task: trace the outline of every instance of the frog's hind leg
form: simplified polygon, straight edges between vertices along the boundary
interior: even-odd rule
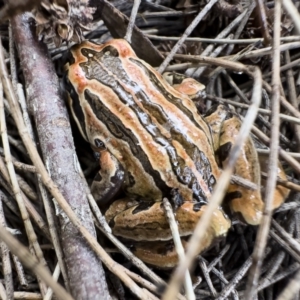
[[[258,188],[255,190],[251,190],[236,184],[230,184],[225,199],[225,204],[229,205],[231,211],[241,216],[243,220],[249,224],[256,225],[260,223],[264,206],[264,204],[261,198],[260,187],[260,167],[256,150],[251,138],[248,138],[242,147],[241,152],[236,162],[234,174],[240,177],[250,181],[256,184]],[[222,168],[226,167],[230,150],[240,130],[241,122],[239,118],[230,112],[226,106],[222,105],[218,105],[218,106],[210,110],[205,117],[206,121],[211,125],[215,151],[219,164]]]
[[[234,174],[240,177],[248,180],[256,184],[258,188],[254,190],[249,189],[236,184],[230,184],[225,199],[225,203],[229,205],[231,211],[240,215],[248,224],[255,225],[259,225],[264,207],[264,202],[262,201],[260,189],[261,183],[260,167],[266,170],[266,159],[259,159],[257,153],[253,140],[249,137],[244,144],[236,163]],[[241,121],[236,115],[231,113],[225,105],[218,105],[210,110],[204,119],[211,125],[214,147],[219,164],[223,168],[226,166],[230,150],[240,130],[241,125]],[[273,209],[280,206],[288,194],[288,189],[277,185],[275,192],[273,203]],[[278,167],[278,176],[285,180],[286,176],[279,162]]]
[[[140,242],[145,241],[149,242],[151,241],[155,242],[162,241],[166,242],[172,240],[171,231],[165,213],[162,202],[137,202],[126,198],[114,201],[105,214],[105,216],[112,229],[114,235],[122,237],[132,241]],[[197,223],[205,211],[208,206],[197,203],[185,202],[175,210],[175,218],[177,222],[180,236],[187,237],[192,234]],[[231,225],[230,221],[220,207],[214,213],[209,228],[205,233],[205,237],[198,250],[199,253],[210,246],[215,239],[225,236]],[[139,249],[140,252],[136,251],[137,255],[140,253],[139,257],[149,263],[153,264],[154,258],[151,262],[149,257],[146,261],[144,256],[151,255],[151,251],[146,255],[145,250]],[[158,255],[156,252],[154,255]]]

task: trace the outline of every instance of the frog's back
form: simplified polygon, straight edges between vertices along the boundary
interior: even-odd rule
[[[219,172],[214,156],[209,128],[197,111],[192,101],[186,96],[176,91],[164,81],[156,71],[143,61],[137,58],[128,43],[123,40],[114,40],[101,46],[87,42],[72,50],[75,63],[69,67],[69,78],[78,97],[72,100],[73,111],[80,110],[82,119],[78,120],[78,111],[75,115],[85,138],[94,146],[96,139],[101,140],[109,151],[118,159],[126,171],[125,186],[129,194],[154,200],[159,200],[172,189],[177,189],[185,201],[206,201],[210,194],[218,176]]]

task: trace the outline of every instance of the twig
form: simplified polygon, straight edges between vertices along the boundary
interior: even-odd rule
[[[246,109],[248,109],[249,105],[250,104],[246,104],[223,98],[218,97],[208,94],[210,95],[206,95],[206,98],[213,101],[221,103],[225,103],[230,104],[234,106]],[[280,113],[279,116],[282,120],[285,120],[295,124],[299,124],[300,126],[300,119],[295,117],[290,116],[285,114]],[[272,115],[272,114],[271,110],[265,109],[263,108],[259,108],[258,112],[261,114]]]
[[[262,288],[267,286],[270,282],[274,276],[277,271],[280,267],[283,261],[286,256],[286,254],[285,252],[281,250],[274,255],[276,256],[272,258],[270,262],[270,268],[268,271],[261,280],[258,285],[258,290],[262,289]]]
[[[197,16],[185,31],[181,38],[180,39],[174,46],[171,51],[165,59],[158,69],[158,73],[163,73],[165,69],[173,58],[175,54],[182,45],[187,37],[189,36],[194,29],[203,18],[209,11],[213,6],[215,4],[219,1],[217,0],[210,0],[206,5],[199,13]]]
[[[22,191],[21,190],[21,194],[26,208],[31,218],[32,218],[48,239],[49,240],[51,240],[47,225],[46,223],[36,209],[28,199]],[[3,175],[4,181],[1,176],[0,179],[1,184],[12,197],[14,197],[14,195],[12,191],[12,188],[10,184],[8,184],[9,180],[9,175],[7,169],[1,156],[0,157],[0,173]],[[13,212],[14,211],[16,215],[19,215],[19,209],[16,210],[13,206],[12,202],[11,204],[8,204],[8,208],[9,206]]]
[[[234,35],[234,38],[232,39],[238,39],[240,36],[249,19],[249,18],[253,11],[256,6],[256,2],[254,1],[250,1],[249,5],[247,8],[246,14],[245,15],[241,21]],[[226,51],[226,55],[228,55],[232,52],[234,48],[234,44],[233,44],[229,42],[228,44],[229,44],[228,48]]]
[[[279,47],[280,43],[281,5],[280,0],[276,0],[274,13],[275,17],[274,23],[273,52],[273,58],[272,97],[271,140],[270,146],[271,152],[269,157],[268,172],[268,179],[266,184],[265,201],[265,205],[262,219],[259,228],[252,257],[253,257],[253,263],[251,268],[249,274],[245,296],[246,300],[250,300],[256,297],[257,292],[256,290],[262,261],[269,231],[273,207],[273,197],[276,186],[277,171],[278,165],[279,130],[279,126],[280,122],[279,118],[280,104],[280,74],[279,70],[280,66],[280,54]]]
[[[300,185],[294,183],[289,181],[285,181],[278,177],[277,178],[277,184],[283,186],[287,188],[295,191],[300,192]],[[266,178],[268,178],[268,174],[264,172],[261,172],[262,178],[268,179]]]
[[[254,183],[239,176],[233,174],[230,181],[231,183],[239,185],[248,189],[255,190],[259,189],[258,188],[258,186]]]
[[[294,259],[300,264],[300,255],[293,249],[291,247],[287,242],[283,239],[272,229],[269,232],[270,237],[271,237]]]
[[[12,256],[14,263],[15,268],[18,276],[19,282],[22,287],[27,287],[28,285],[28,284],[27,280],[25,276],[24,269],[18,257],[14,254]]]
[[[236,288],[236,286],[245,275],[249,269],[252,263],[252,257],[248,258],[240,269],[232,279],[229,283],[222,291],[218,297],[217,296],[216,300],[222,300],[227,299],[227,298],[232,291],[232,290]]]
[[[300,33],[300,17],[299,13],[297,9],[291,0],[284,0],[283,3],[283,5],[285,9],[291,17],[297,29],[298,33]]]
[[[276,300],[289,300],[294,299],[294,297],[299,290],[300,288],[299,282],[300,280],[300,270],[298,270],[298,271],[293,278],[289,280],[289,282],[285,288],[280,294],[277,298]]]
[[[4,287],[1,281],[0,282],[0,294],[1,300],[8,300],[8,299],[5,288]]]
[[[259,22],[260,20],[262,34],[264,38],[264,43],[265,45],[269,45],[271,42],[271,37],[268,30],[268,23],[265,8],[265,3],[261,0],[256,0],[257,6],[257,10],[259,13]]]
[[[11,251],[13,253],[19,257],[22,263],[44,281],[48,286],[52,288],[54,292],[58,297],[59,299],[64,300],[73,300],[70,294],[69,294],[57,283],[52,279],[51,275],[48,270],[31,255],[28,250],[9,233],[4,227],[0,225],[0,238],[8,247]]]
[[[57,282],[60,274],[60,268],[58,263],[55,268],[54,272],[52,276],[54,281]],[[53,294],[53,290],[50,288],[49,287],[45,295],[43,300],[51,300]]]
[[[213,285],[213,284],[209,275],[209,272],[206,263],[202,260],[200,260],[199,264],[202,271],[204,277],[208,286],[212,296],[215,298],[217,294],[217,292]]]
[[[272,55],[272,47],[267,47],[256,50],[254,50],[246,54],[245,55],[244,57],[245,59],[254,58],[267,55]],[[298,48],[300,47],[300,43],[298,42],[290,42],[292,43],[288,43],[280,45],[279,49],[280,51],[281,52]],[[225,57],[223,57],[221,58],[228,59],[233,56],[229,56]]]
[[[56,225],[53,209],[52,207],[46,190],[42,184],[42,183],[39,177],[38,180],[38,185],[46,214],[48,223],[49,225],[49,230],[52,240],[51,239],[55,251],[59,266],[63,276],[65,286],[68,292],[70,292],[70,288],[68,276],[65,262],[63,258],[64,257],[61,245],[59,240],[59,236],[58,229]]]
[[[263,41],[263,38],[242,39],[231,39],[229,40],[225,38],[213,38],[215,39],[209,38],[191,37],[187,37],[185,41],[194,42],[212,43],[219,44],[238,44],[236,45],[243,44],[249,44],[258,43]],[[149,39],[161,41],[177,41],[181,38],[180,37],[160,36],[148,34],[145,34]],[[287,37],[281,37],[281,42],[295,42],[300,41],[300,37],[298,36],[289,36]]]
[[[131,9],[131,14],[125,37],[123,38],[129,43],[131,43],[131,38],[134,25],[136,17],[141,1],[142,0],[134,0],[134,4],[132,10]]]
[[[222,72],[225,78],[228,82],[229,84],[240,98],[242,101],[248,104],[250,102],[246,96],[232,79],[224,69]],[[260,115],[258,115],[258,120],[265,126],[270,130],[271,126],[271,124],[267,121]],[[283,134],[279,133],[280,134],[280,138],[286,145],[290,145],[291,143]]]
[[[10,253],[8,248],[5,244],[4,242],[0,242],[0,251],[1,255],[0,256],[2,259],[2,268],[4,276],[5,287],[7,299],[13,299],[14,286],[13,285],[12,269],[10,257]],[[2,203],[1,194],[0,197],[0,225],[4,227],[7,227],[4,215],[3,207]]]
[[[174,243],[175,248],[179,259],[179,262],[185,259],[184,248],[183,248],[179,233],[178,228],[172,208],[170,203],[167,198],[164,198],[163,201],[164,209],[168,220],[172,235]],[[186,296],[188,300],[192,300],[195,299],[195,295],[193,289],[191,278],[189,271],[187,269],[184,279],[184,284]]]
[[[7,167],[9,173],[13,191],[18,204],[29,242],[34,249],[38,259],[44,266],[47,266],[46,262],[44,258],[43,253],[38,242],[34,229],[25,206],[19,186],[16,176],[16,174],[11,161],[11,156],[7,136],[4,107],[3,100],[3,95],[2,97],[3,92],[2,83],[0,83],[0,129]],[[41,291],[43,295],[45,286],[41,286],[42,290]],[[2,53],[2,47],[0,44],[0,53]],[[4,59],[2,56],[0,59]]]
[[[43,300],[43,298],[41,294],[40,293],[24,292],[14,292],[14,296],[13,294],[15,300]],[[1,298],[0,298],[1,300],[3,299]]]
[[[296,91],[295,82],[293,74],[293,71],[290,69],[288,69],[286,73],[288,90],[289,99],[292,105],[296,108],[297,108],[298,104]],[[294,125],[295,137],[297,141],[298,150],[300,150],[300,126],[296,125]],[[288,51],[286,51],[285,54],[285,60],[288,65],[291,62],[290,57],[290,55]]]
[[[218,34],[216,38],[223,38],[227,36],[241,21],[247,13],[247,9],[243,12],[237,17],[224,29]],[[200,76],[203,72],[205,69],[205,67],[202,67],[198,68],[191,68],[186,70],[185,75],[188,76],[192,76],[196,78],[200,77]],[[206,47],[204,51],[202,51],[201,56],[206,56],[215,57],[218,55],[212,55],[211,53],[214,48],[214,43],[212,43]],[[232,35],[231,38],[227,37],[229,41],[232,37]]]
[[[290,245],[290,247],[294,249],[298,254],[300,257],[300,245],[298,241],[292,238],[292,236],[288,233],[274,220],[272,220],[272,225],[281,237],[283,239]]]
[[[280,102],[285,108],[286,109],[293,115],[297,118],[300,118],[300,114],[299,110],[296,109],[293,105],[288,102],[286,98],[281,95],[280,98]],[[267,82],[263,81],[263,87],[270,93],[272,92],[272,88],[271,87]]]
[[[280,157],[286,161],[294,170],[296,172],[299,174],[300,174],[300,166],[299,162],[294,159],[289,153],[284,150],[280,148],[278,149]],[[265,145],[269,146],[270,142],[270,138],[268,137],[261,131],[256,127],[254,126],[252,126],[252,131]]]

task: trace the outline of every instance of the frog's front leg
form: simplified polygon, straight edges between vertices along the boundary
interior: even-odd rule
[[[123,183],[124,179],[124,169],[114,156],[113,156],[106,150],[97,153],[101,154],[99,158],[100,165],[100,169],[95,177],[91,187],[91,191],[94,197],[99,204],[99,205],[103,205],[109,203],[110,201],[120,189]]]

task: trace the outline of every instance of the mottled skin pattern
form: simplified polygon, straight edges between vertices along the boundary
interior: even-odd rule
[[[106,213],[114,234],[139,243],[134,250],[145,262],[162,267],[174,266],[178,257],[171,251],[148,251],[149,245],[141,241],[153,242],[164,241],[165,245],[170,244],[171,235],[161,202],[164,196],[170,198],[172,193],[181,204],[175,210],[181,236],[186,237],[190,235],[204,212],[216,182],[220,175],[219,166],[225,165],[228,152],[241,122],[227,113],[222,105],[208,114],[205,120],[198,114],[195,104],[186,94],[192,96],[197,94],[197,87],[201,85],[191,78],[173,88],[149,65],[137,57],[127,42],[123,40],[113,40],[102,45],[85,42],[71,49],[71,58],[67,67],[67,82],[71,110],[83,136],[100,155],[101,169],[92,187],[93,193],[100,203],[107,203],[121,187],[128,197],[113,202]],[[253,196],[249,191],[236,186],[232,186],[228,189],[232,199],[229,204],[232,212],[240,212],[245,220],[251,224],[258,224],[263,206],[259,191]],[[259,170],[256,152],[250,139],[245,145],[243,152],[237,164],[235,173],[257,183]],[[199,252],[210,246],[214,239],[225,235],[231,223],[220,207],[215,213],[203,244],[199,246]],[[216,158],[215,151],[221,154]],[[163,246],[155,244],[160,250]]]

